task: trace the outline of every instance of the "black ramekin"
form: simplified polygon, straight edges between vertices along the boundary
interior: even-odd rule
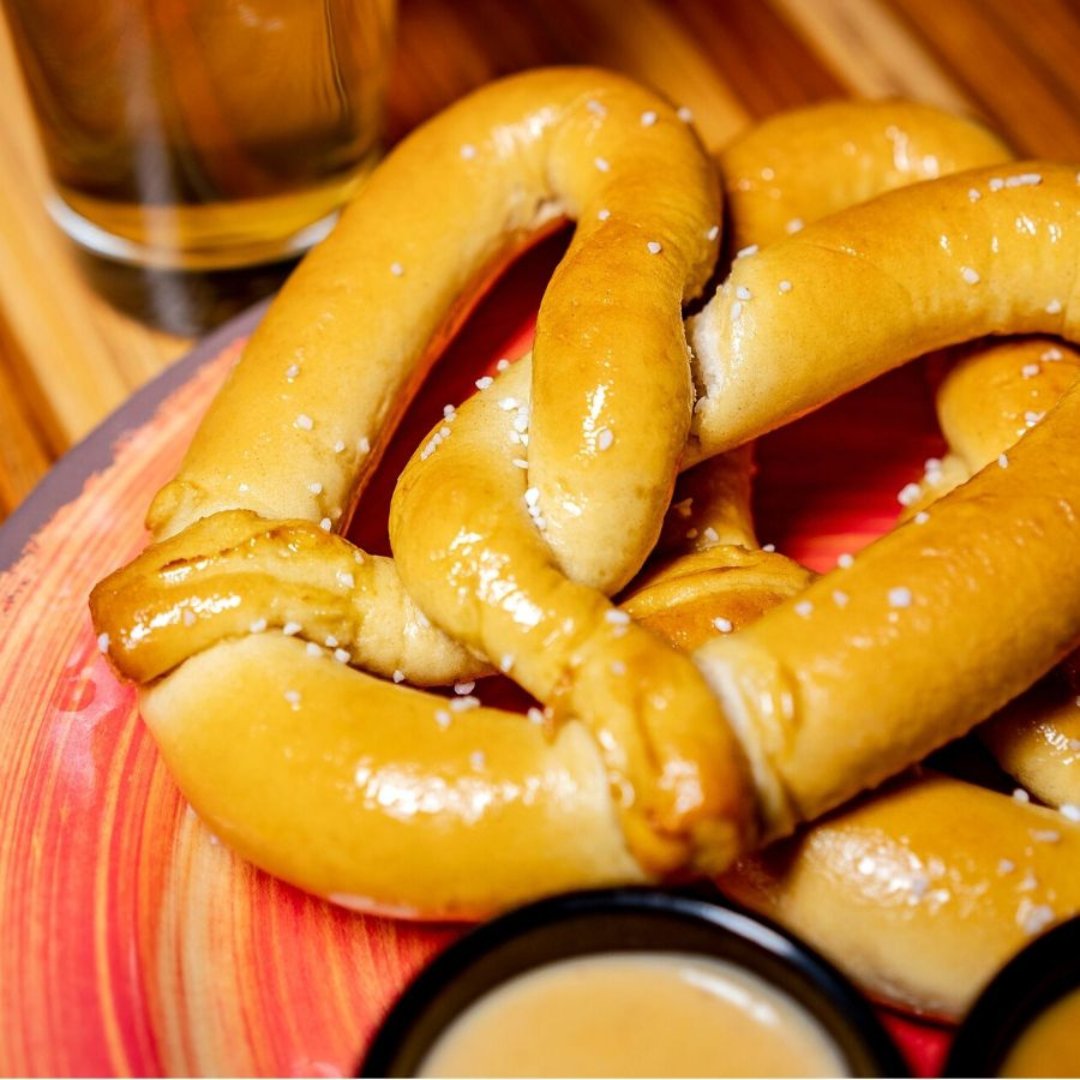
[[[376,1034],[360,1067],[359,1076],[413,1076],[444,1030],[473,1003],[507,981],[537,967],[584,955],[634,951],[676,952],[727,961],[756,974],[796,1001],[820,1022],[847,1063],[851,1076],[909,1076],[907,1065],[867,1001],[832,965],[781,929],[699,889],[685,892],[643,888],[625,888],[574,893],[548,899],[514,910],[468,933],[432,961],[402,993]]]
[[[1022,950],[1000,970],[980,995],[958,1030],[945,1066],[944,1075],[948,1077],[992,1077],[998,1075],[1009,1052],[1018,1039],[1038,1016],[1070,991],[1080,989],[1080,919],[1079,915],[1048,931]]]

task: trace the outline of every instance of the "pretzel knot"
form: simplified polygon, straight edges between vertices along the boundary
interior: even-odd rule
[[[1045,464],[1080,425],[1080,395],[1073,393],[1017,450],[1013,469],[988,469],[944,500],[923,532],[907,526],[869,549],[848,574],[851,607],[837,611],[828,577],[813,584],[786,560],[755,555],[745,512],[734,510],[722,560],[760,594],[739,624],[779,600],[779,606],[737,636],[704,645],[691,661],[609,602],[657,544],[678,468],[735,447],[918,353],[975,335],[1017,329],[1073,333],[1068,314],[1080,248],[1076,170],[1013,164],[892,192],[745,256],[691,326],[693,358],[684,337],[681,306],[702,288],[715,260],[720,209],[717,177],[692,132],[669,107],[621,78],[594,71],[532,72],[479,91],[411,136],[384,163],[328,241],[293,275],[206,417],[176,479],[157,496],[148,518],[157,543],[95,590],[91,607],[118,669],[142,684],[141,709],[186,797],[222,838],[269,871],[347,905],[423,915],[467,916],[560,888],[721,869],[740,851],[813,817],[971,726],[1052,665],[1080,633],[1080,570],[1035,565],[1001,603],[1003,621],[980,619],[975,584],[1007,566],[1001,548],[1075,544],[1080,476]],[[523,245],[567,216],[577,221],[573,240],[542,301],[533,355],[500,374],[435,428],[401,476],[389,522],[396,563],[360,554],[338,535],[418,381],[486,283]],[[399,686],[471,679],[496,666],[546,704],[532,720]],[[996,139],[938,118],[939,148],[913,158],[959,169],[1004,158]],[[972,504],[1012,502],[1009,541],[973,523]],[[918,691],[928,660],[961,634],[977,645]],[[643,622],[680,600],[672,575],[664,601],[636,599]],[[977,688],[984,663],[1010,653],[1004,676]],[[905,685],[879,694],[880,672],[896,664]],[[922,179],[895,166],[872,190]],[[935,130],[917,110],[904,121]]]

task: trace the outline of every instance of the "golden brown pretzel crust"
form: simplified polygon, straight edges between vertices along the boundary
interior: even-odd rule
[[[668,106],[620,75],[585,68],[527,72],[483,88],[447,110],[401,143],[373,175],[330,238],[309,255],[288,282],[208,413],[177,477],[155,500],[148,519],[156,538],[172,535],[197,518],[225,509],[250,509],[271,520],[341,521],[352,507],[404,408],[444,343],[479,296],[480,285],[537,235],[565,216],[579,219],[574,241],[547,296],[538,323],[538,354],[530,466],[542,491],[553,547],[573,559],[561,538],[581,528],[563,502],[597,503],[589,533],[571,542],[579,560],[598,550],[577,573],[601,584],[631,574],[652,545],[685,440],[691,392],[680,304],[703,287],[715,258],[719,197],[716,175],[692,131]],[[611,481],[634,469],[649,479],[638,489]],[[664,420],[648,432],[637,422],[643,413]],[[569,368],[560,359],[570,347],[576,360]]]
[[[750,244],[767,245],[801,230],[804,225],[888,191],[965,170],[1006,161],[1013,156],[1000,138],[969,119],[951,115],[929,105],[903,101],[828,103],[778,115],[757,125],[722,150],[721,163],[731,214],[736,251]]]
[[[913,357],[965,340],[1000,333],[1050,333],[1074,340],[1080,335],[1080,192],[1076,167],[1042,162],[1023,162],[967,172],[894,191],[815,223],[795,235],[736,262],[731,275],[690,328],[702,393],[696,406],[691,455],[696,460],[740,444],[824,403]]]
[[[1075,530],[1042,484],[1080,496],[1080,483],[1039,458],[1077,435],[1080,407],[1070,398],[1021,446],[1008,470],[982,476],[937,507],[923,537],[940,546],[904,583],[890,581],[914,547],[906,530],[870,550],[851,572],[850,621],[826,616],[811,647],[802,608],[790,600],[738,638],[704,647],[697,658],[719,701],[692,663],[619,614],[592,584],[611,589],[634,571],[655,538],[689,422],[690,380],[678,306],[705,276],[715,243],[715,183],[692,138],[667,109],[624,82],[593,72],[531,74],[478,95],[408,141],[378,174],[327,250],[305,264],[228,384],[177,479],[156,501],[150,519],[162,539],[216,511],[243,532],[246,510],[266,517],[266,528],[317,543],[313,522],[335,528],[362,485],[392,421],[472,287],[525,239],[565,211],[585,218],[541,312],[536,365],[509,370],[462,408],[411,462],[395,498],[391,533],[406,587],[459,648],[488,656],[550,705],[536,727],[493,711],[385,685],[273,630],[210,646],[143,694],[145,713],[184,791],[216,830],[270,871],[354,906],[465,916],[567,885],[638,879],[686,866],[713,871],[755,838],[760,815],[770,835],[789,829],[973,723],[1048,667],[1080,629],[1080,570],[1057,568],[1056,612],[1028,619],[1001,685],[983,697],[963,695],[1002,651],[1002,628],[962,609],[1014,545],[1075,544]],[[993,328],[1064,325],[1068,297],[1039,305],[1032,279],[1017,288],[979,265],[980,303],[966,306],[934,254],[889,252],[889,233],[912,207],[930,220],[953,212],[960,188],[938,180],[906,204],[891,195],[737,262],[732,278],[695,324],[702,398],[691,456],[733,445],[938,342]],[[1021,190],[1042,199],[1036,230],[1057,229],[1055,244],[1001,244],[1009,266],[1032,255],[1053,289],[1076,275],[1076,196],[1049,166],[1034,184],[1012,166],[974,179],[1001,200],[972,217],[965,243],[991,236]],[[879,686],[882,655],[911,673],[958,631],[972,634],[976,647],[952,666],[951,694],[908,729],[906,710],[923,706],[921,694],[901,689],[863,729],[850,724],[855,693],[830,666],[831,647],[867,686]],[[780,277],[779,250],[793,254],[795,270],[851,290],[858,317],[842,349],[829,340],[844,304],[820,302],[799,339],[790,320],[768,332],[745,334],[761,313],[785,311],[762,284],[801,306],[822,296],[801,277]],[[439,194],[476,183],[464,208],[453,198],[416,208],[395,185],[439,153]],[[1027,498],[1010,540],[995,549],[975,504],[1008,505],[1018,490]],[[584,347],[580,400],[559,402],[551,357]],[[1008,616],[1047,601],[1050,568],[1015,575]],[[883,300],[881,321],[901,338],[877,356],[882,338],[864,306],[889,273],[906,281]],[[485,875],[485,860],[527,834],[533,847]],[[725,712],[736,720],[756,771],[757,803]],[[605,343],[566,328],[578,310],[592,311]],[[979,520],[979,535],[963,552],[947,549],[951,531]],[[236,417],[270,385],[269,413],[255,424]],[[660,378],[642,379],[627,350],[659,358]],[[213,547],[210,571],[237,574],[232,555]],[[945,617],[929,621],[923,597],[946,593]],[[370,318],[373,302],[397,288],[403,303]],[[324,580],[300,564],[295,576],[301,592]],[[335,592],[326,618],[357,618]],[[766,388],[759,391],[739,365],[759,364]],[[176,658],[172,643],[146,670],[165,670]],[[528,435],[528,476],[513,460]],[[159,551],[140,567],[168,575]],[[371,257],[355,274],[348,264],[360,247]],[[868,274],[854,247],[887,269]],[[620,187],[623,156],[639,180]],[[669,201],[656,188],[679,173]],[[818,582],[812,612],[830,597]],[[860,657],[866,633],[880,652]],[[126,592],[128,619],[143,601]],[[809,659],[806,679],[786,668]],[[624,141],[628,117],[641,129]]]
[[[906,524],[863,550],[852,567],[822,576],[796,600],[775,609],[735,639],[714,641],[695,655],[751,752],[759,790],[769,792],[767,835],[779,835],[885,778],[993,713],[1061,660],[1080,636],[1080,562],[1071,556],[1080,542],[1080,474],[1066,449],[1080,440],[1080,384],[999,463],[995,462],[936,504],[924,522]]]
[[[956,1019],[965,1013],[984,984],[1014,953],[1051,922],[1080,913],[1080,826],[1055,813],[960,781],[934,775],[902,783],[818,823],[794,840],[747,858],[721,881],[724,890],[751,908],[775,918],[810,941],[875,996],[935,1016]]]

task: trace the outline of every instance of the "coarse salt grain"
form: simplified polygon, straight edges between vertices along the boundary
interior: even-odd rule
[[[920,511],[915,514],[913,520],[916,525],[923,525],[929,521],[929,514],[925,511]]]
[[[968,266],[963,266],[960,271],[962,277],[965,282],[970,285],[976,285],[981,279],[977,271],[973,268]]]
[[[313,429],[314,425],[312,418],[305,414],[299,414],[294,421],[294,425],[301,430],[310,431]]]
[[[799,616],[804,618],[809,617],[813,610],[813,605],[809,600],[804,600],[794,604],[794,610]]]
[[[1017,916],[1017,922],[1026,933],[1033,936],[1040,933],[1055,920],[1054,910],[1048,905],[1042,904],[1040,905],[1031,905],[1026,908],[1022,904]]]
[[[544,716],[542,711],[537,707],[534,706],[529,708],[526,715],[529,721],[534,724],[542,724],[544,721]]]
[[[916,483],[909,483],[902,488],[897,496],[897,500],[901,505],[908,506],[914,503],[921,495],[921,486]]]
[[[1075,822],[1080,822],[1080,805],[1069,803],[1063,803],[1059,808],[1060,813],[1068,820]]]
[[[888,602],[891,607],[896,608],[906,608],[911,606],[913,601],[913,596],[911,590],[903,586],[891,588],[888,593]]]
[[[302,627],[298,622],[292,621],[287,621],[282,628],[282,633],[286,636],[294,636],[301,631]]]
[[[610,209],[604,208],[599,210],[597,216],[599,220],[603,222],[608,220],[610,217]]]
[[[997,462],[1000,468],[1004,469],[1008,468],[1009,462],[1007,454],[1003,452],[998,456]]]
[[[647,127],[653,126],[656,122],[658,117],[656,112],[652,110],[647,110],[641,114],[641,122],[642,126]]]
[[[630,617],[624,610],[613,608],[606,611],[604,617],[607,623],[615,625],[627,625],[631,621]]]
[[[455,694],[461,696],[466,696],[472,693],[475,688],[475,681],[465,681],[465,682],[454,683],[453,689]]]
[[[351,654],[341,647],[334,650],[334,659],[340,663],[344,664],[348,664],[351,658]]]
[[[1015,788],[1012,793],[1012,798],[1016,801],[1022,803],[1030,803],[1030,795],[1024,788]]]
[[[693,113],[688,107],[682,106],[677,111],[678,118],[685,123],[691,123],[693,119]]]
[[[393,276],[400,277],[404,275],[404,267],[399,261],[393,261],[390,266],[390,271]]]
[[[399,684],[405,681],[405,677],[404,673],[400,670],[394,670],[392,674],[392,680],[395,684]]]
[[[293,690],[286,690],[283,695],[286,700],[294,710],[299,708],[301,697],[299,691]]]
[[[604,451],[608,450],[612,445],[614,440],[613,433],[606,427],[599,430],[596,437],[596,444],[599,450]]]
[[[298,364],[292,363],[286,370],[285,374],[287,379],[292,380],[299,376],[300,368]]]
[[[110,645],[110,636],[106,631],[97,636],[97,646],[99,651],[103,654],[108,652]]]
[[[1021,370],[1021,374],[1024,379],[1030,379],[1040,374],[1041,368],[1038,363],[1030,363],[1022,366]]]
[[[494,380],[492,376],[483,376],[475,381],[475,385],[479,390],[483,391],[489,388],[493,384]]]
[[[1061,313],[1062,309],[1062,304],[1060,300],[1055,298],[1050,301],[1046,306],[1045,310],[1047,314],[1054,315]]]
[[[715,629],[722,633],[730,633],[733,628],[732,622],[728,619],[721,617],[717,617],[712,620],[712,624]]]
[[[1029,834],[1034,842],[1040,843],[1058,843],[1061,838],[1061,834],[1057,830],[1047,829],[1029,829]]]
[[[792,289],[792,283],[788,280],[785,279],[780,281],[778,285],[778,291],[782,294],[789,293]]]
[[[648,251],[652,254],[659,254],[662,250],[662,243],[655,241],[649,241],[646,246]]]
[[[596,157],[594,160],[594,164],[597,169],[602,172],[608,172],[610,169],[610,164],[607,159],[600,157]]]
[[[794,234],[800,231],[804,228],[804,223],[802,219],[798,218],[793,218],[788,221],[785,226],[785,230],[789,235]]]
[[[475,158],[477,153],[476,147],[472,144],[468,144],[461,145],[460,154],[463,160],[471,160]]]
[[[366,454],[370,452],[371,448],[370,440],[367,436],[363,436],[358,440],[357,447],[358,451],[363,454]]]
[[[837,557],[837,566],[841,568],[849,568],[853,565],[854,557],[849,553],[843,553]]]
[[[332,525],[332,520],[328,517],[324,517],[319,521],[319,526],[322,530],[327,532],[331,531]]]
[[[448,727],[452,722],[452,716],[449,710],[445,709],[437,709],[434,715],[434,719],[437,725],[442,728]]]
[[[840,590],[834,590],[832,596],[834,603],[839,607],[845,607],[849,601],[849,595]]]
[[[749,301],[752,296],[750,289],[748,287],[740,285],[736,289],[736,295],[739,300],[745,301]]]
[[[710,242],[717,240],[720,231],[719,226],[714,224],[706,231],[706,237]]]
[[[308,485],[308,491],[314,495],[322,494],[323,486],[320,482],[313,482]]]
[[[735,259],[742,259],[750,256],[754,254],[759,250],[759,246],[757,244],[753,244],[739,250],[736,254]]]
[[[262,633],[267,629],[268,623],[267,619],[261,618],[251,622],[249,625],[249,632],[255,634]]]
[[[305,646],[305,650],[308,656],[315,657],[320,657],[324,654],[322,649],[317,643],[308,642]]]
[[[334,443],[333,448],[334,452],[339,454],[345,451],[346,445],[343,440],[338,440]]]

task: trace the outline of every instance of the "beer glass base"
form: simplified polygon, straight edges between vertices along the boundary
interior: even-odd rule
[[[77,246],[94,255],[130,266],[163,271],[190,272],[234,270],[297,258],[328,235],[340,216],[340,205],[311,223],[285,237],[245,244],[241,247],[227,248],[178,249],[170,231],[159,248],[111,232],[77,211],[60,195],[54,193],[47,198],[47,209],[52,219]]]

